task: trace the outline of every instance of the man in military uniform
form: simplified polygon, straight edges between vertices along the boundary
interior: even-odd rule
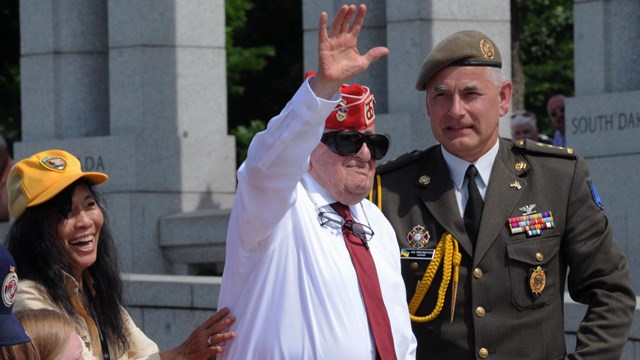
[[[501,56],[493,41],[484,34],[474,31],[464,31],[452,35],[437,45],[424,61],[415,88],[426,91],[426,105],[433,134],[440,144],[421,151],[415,151],[380,166],[371,199],[379,205],[394,227],[400,244],[403,271],[414,331],[418,340],[418,358],[441,359],[618,359],[621,355],[634,314],[635,298],[630,280],[628,263],[614,239],[600,199],[591,181],[585,161],[568,149],[526,140],[513,141],[499,137],[499,119],[509,112],[512,87],[501,72]],[[565,283],[572,300],[589,306],[578,332],[576,350],[565,348],[563,302]]]

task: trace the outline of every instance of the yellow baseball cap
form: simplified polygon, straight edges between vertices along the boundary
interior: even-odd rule
[[[10,213],[15,220],[29,207],[41,204],[52,198],[78,179],[85,178],[93,185],[100,184],[108,180],[108,175],[98,172],[82,172],[80,161],[73,155],[63,150],[47,150],[35,154],[28,158],[16,162],[10,171],[7,179],[8,199],[8,207]]]

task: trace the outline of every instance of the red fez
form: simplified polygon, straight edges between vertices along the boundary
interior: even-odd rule
[[[375,100],[368,87],[357,84],[343,84],[340,88],[342,97],[339,103],[325,121],[325,128],[339,130],[351,130],[360,131],[368,128],[374,126],[375,113],[374,108]],[[305,78],[315,75],[315,72],[306,72]]]

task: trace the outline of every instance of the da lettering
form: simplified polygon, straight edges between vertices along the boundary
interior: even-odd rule
[[[92,157],[94,156],[88,156],[84,157],[83,167],[83,171],[105,171],[104,160],[103,162],[102,156]]]
[[[624,130],[629,129],[636,128],[640,127],[640,113],[635,113],[629,112],[631,113],[619,113],[618,118],[618,130]]]

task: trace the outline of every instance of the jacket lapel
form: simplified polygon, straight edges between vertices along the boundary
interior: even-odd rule
[[[508,220],[509,216],[521,197],[527,190],[528,183],[517,175],[527,172],[529,167],[523,159],[511,153],[511,144],[501,139],[500,148],[492,169],[481,221],[474,257],[473,266],[477,265],[498,237],[500,233],[508,224]],[[522,164],[526,164],[523,169],[516,170],[516,164]]]
[[[447,166],[441,152],[441,146],[424,161],[423,174],[428,174],[431,180],[420,195],[420,197],[429,211],[435,219],[445,230],[450,232],[458,242],[460,246],[469,256],[473,256],[473,247],[466,233],[463,221],[459,213],[457,202],[455,196],[454,186]]]

